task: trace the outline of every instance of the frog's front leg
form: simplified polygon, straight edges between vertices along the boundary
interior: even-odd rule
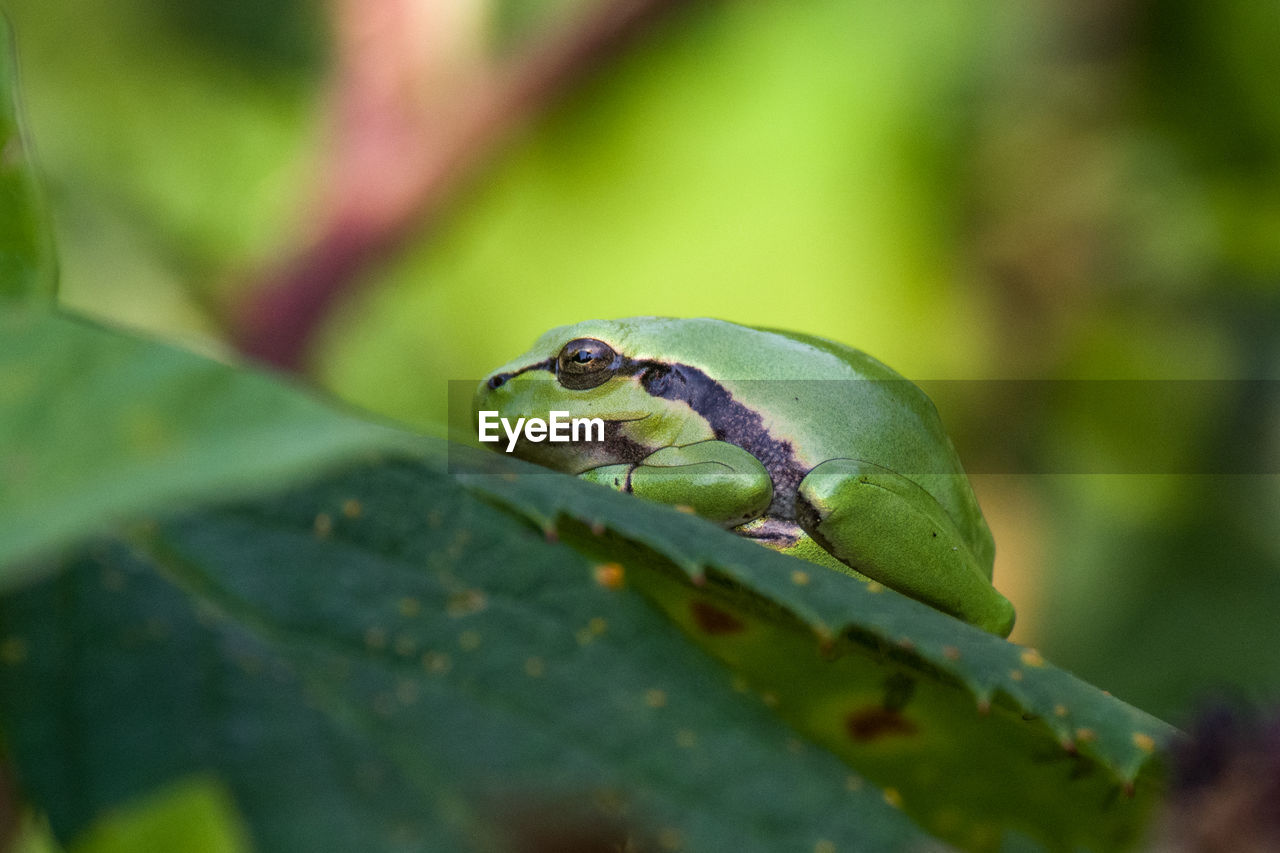
[[[661,448],[635,464],[613,464],[585,471],[580,477],[666,504],[688,506],[698,515],[726,526],[734,526],[761,515],[772,500],[773,489],[772,480],[761,462],[741,447],[717,440],[708,440],[686,445]]]
[[[946,510],[918,484],[891,470],[855,459],[833,459],[822,463],[809,472],[799,486],[796,513],[799,524],[830,553],[858,571],[894,589],[998,635],[1007,636],[1014,623],[1014,608],[992,585]]]

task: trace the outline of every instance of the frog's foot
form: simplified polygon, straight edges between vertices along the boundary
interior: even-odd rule
[[[729,527],[734,527],[761,515],[772,499],[773,484],[764,466],[746,450],[723,441],[707,440],[686,445],[663,447],[636,464],[615,464],[587,470],[580,477],[666,504],[687,507],[700,516]]]
[[[917,483],[891,470],[861,460],[833,458],[817,466],[802,480],[797,493],[796,516],[802,528],[836,558],[863,574],[916,599],[998,635],[1007,636],[1014,623],[1014,608],[992,585],[946,510]]]

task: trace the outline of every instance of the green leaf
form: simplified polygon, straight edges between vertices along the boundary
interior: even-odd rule
[[[495,454],[415,438],[341,414],[273,379],[55,315],[0,316],[0,546],[10,555],[66,544],[115,519],[130,526],[45,566],[65,570],[0,599],[0,722],[23,785],[64,841],[82,837],[115,809],[141,802],[194,775],[227,786],[256,846],[266,849],[512,849],[506,839],[630,839],[642,850],[892,849],[932,837],[975,851],[1017,844],[1107,850],[1133,845],[1162,786],[1158,757],[1175,730],[1012,645],[886,589],[774,553],[694,517]],[[288,480],[345,462],[340,473],[280,495]]]
[[[56,263],[50,224],[23,132],[18,94],[14,44],[7,20],[0,11],[0,86],[0,303],[22,301],[52,301],[56,288]]]
[[[46,811],[59,838],[73,841],[109,810],[197,773],[219,779],[230,791],[258,850],[539,850],[606,849],[715,851],[884,850],[926,846],[930,839],[829,752],[802,741],[759,700],[738,691],[730,672],[699,651],[639,594],[598,582],[594,561],[502,509],[487,505],[431,464],[390,461],[346,473],[281,497],[209,510],[137,530],[128,541],[108,538],[75,559],[57,576],[0,600],[0,716],[23,788]]]
[[[971,849],[996,849],[1009,830],[1025,833],[1051,848],[1061,845],[1108,850],[1135,844],[1161,788],[1161,766],[1153,758],[1178,733],[1171,726],[1049,665],[1036,651],[1007,642],[882,587],[782,556],[721,532],[705,522],[602,489],[570,488],[559,475],[540,473],[512,476],[518,465],[457,448],[451,451],[455,468],[501,472],[462,475],[469,485],[583,552],[624,563],[627,576],[703,646],[741,674],[746,684],[799,730],[846,759],[927,828],[951,842]],[[678,573],[630,570],[652,565],[655,553],[679,569]]]
[[[344,414],[263,374],[240,370],[164,344],[122,335],[74,317],[40,311],[0,312],[0,589],[40,570],[36,555],[105,526],[109,521],[230,493],[277,491],[292,478],[313,474],[318,467],[410,441],[404,434]]]

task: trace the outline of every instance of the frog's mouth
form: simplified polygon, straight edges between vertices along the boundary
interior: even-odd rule
[[[652,415],[648,413],[639,417],[605,421],[605,439],[600,445],[602,454],[617,463],[638,464],[655,449],[635,440],[625,432],[627,426],[647,419]]]
[[[601,466],[617,464],[638,464],[657,448],[641,443],[628,434],[628,426],[651,417],[650,412],[637,417],[611,420],[602,418],[604,423],[603,440],[581,440],[556,443],[528,441],[523,435],[518,439],[513,450],[513,455],[523,459],[576,475]]]
[[[500,388],[513,378],[530,371],[539,370],[545,370],[554,374],[555,370],[555,359],[548,359],[513,371],[499,372],[492,375],[483,383],[491,392]]]

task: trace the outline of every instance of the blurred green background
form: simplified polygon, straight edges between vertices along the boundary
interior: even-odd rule
[[[682,3],[519,127],[398,246],[361,265],[360,284],[327,319],[310,348],[313,379],[346,400],[428,429],[445,421],[447,381],[477,378],[555,324],[636,314],[705,315],[826,335],[869,351],[914,379],[1280,379],[1280,59],[1280,15],[1250,0],[1114,2],[925,0],[908,5],[849,0]],[[365,19],[401,15],[398,42],[382,51],[398,97],[443,124],[483,81],[602,0],[315,2],[311,0],[3,0],[16,32],[29,128],[47,183],[59,235],[66,304],[213,353],[231,354],[228,321],[272,268],[306,248],[336,187],[334,143],[354,114],[337,110],[342,48],[379,29]],[[1138,413],[1067,393],[1031,410],[993,386],[975,383],[939,402],[972,471],[984,506],[998,543],[997,582],[1021,613],[1014,638],[1132,703],[1180,724],[1211,694],[1274,704],[1280,697],[1280,404],[1268,384],[1223,383],[1224,393],[1176,401],[1157,437]],[[1158,442],[1171,472],[1191,468],[1219,474],[1127,473],[1126,450]],[[1114,474],[1060,474],[1062,453]],[[394,176],[394,156],[373,165]]]

